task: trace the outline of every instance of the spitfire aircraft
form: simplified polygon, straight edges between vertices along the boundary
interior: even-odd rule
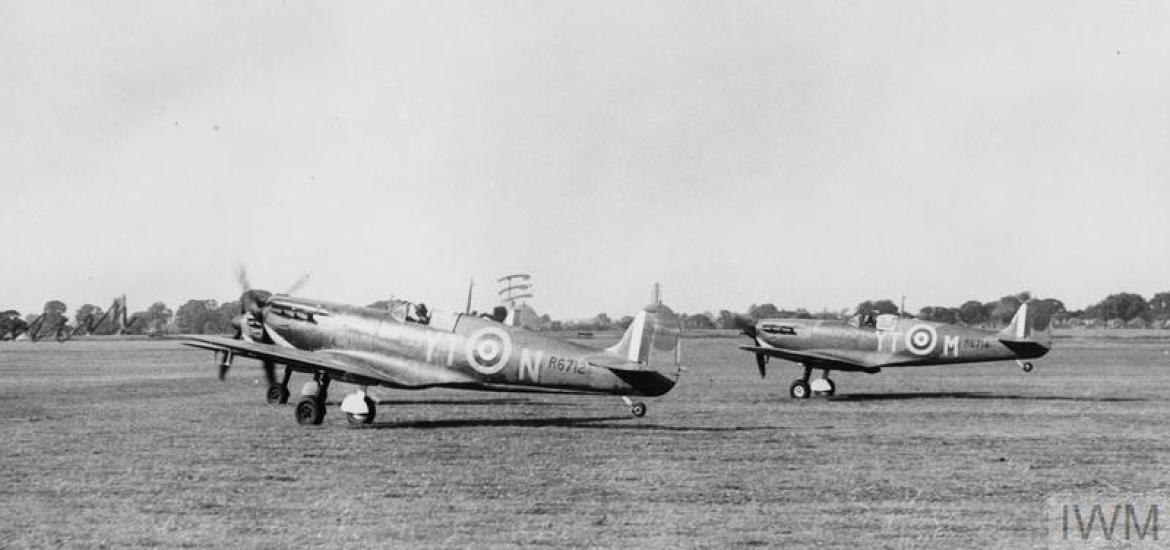
[[[671,310],[658,303],[639,311],[619,342],[601,351],[503,324],[501,318],[488,318],[472,314],[450,314],[427,310],[425,305],[399,301],[391,310],[353,306],[247,289],[241,297],[242,316],[236,320],[240,329],[235,338],[190,336],[185,344],[214,351],[220,363],[221,380],[237,356],[262,360],[268,384],[267,398],[270,403],[286,403],[290,396],[288,385],[292,372],[310,373],[315,381],[306,385],[294,410],[298,424],[316,425],[323,423],[328,389],[333,380],[360,386],[339,405],[352,425],[371,424],[375,418],[376,404],[366,391],[372,386],[413,390],[439,387],[475,390],[621,395],[635,417],[646,415],[646,404],[632,401],[630,396],[660,396],[671,390],[680,375],[680,322]],[[284,365],[283,380],[276,380],[276,366]]]
[[[1051,349],[1050,318],[1038,301],[1030,300],[1020,307],[1008,327],[998,332],[901,317],[895,314],[857,314],[844,321],[803,319],[763,319],[754,324],[746,323],[741,326],[744,334],[752,338],[754,345],[740,348],[754,354],[761,377],[765,375],[766,365],[772,357],[803,364],[803,376],[790,385],[790,397],[807,398],[814,393],[832,397],[836,386],[828,376],[831,370],[874,373],[889,367],[918,366],[1010,360],[1015,359],[1024,372],[1031,372],[1033,364],[1024,360],[1042,357]],[[822,377],[809,381],[814,368],[822,371]]]

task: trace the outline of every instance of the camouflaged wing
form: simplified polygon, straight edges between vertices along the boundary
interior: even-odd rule
[[[335,380],[366,385],[381,385],[403,388],[416,388],[436,386],[457,386],[476,382],[465,374],[408,361],[375,361],[360,354],[328,350],[316,352],[220,337],[206,336],[188,336],[183,345],[215,351],[229,351],[236,355],[283,364],[298,372],[312,373],[322,371],[329,373]]]

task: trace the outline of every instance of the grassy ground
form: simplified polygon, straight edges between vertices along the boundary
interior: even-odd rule
[[[241,360],[226,383],[216,381],[210,355],[165,341],[0,343],[0,547],[342,547],[676,546],[967,547],[1043,547],[1047,539],[1045,498],[1052,493],[1170,492],[1170,447],[1163,422],[1170,414],[1165,374],[1170,366],[1170,341],[1068,339],[1026,376],[1013,363],[893,370],[878,375],[837,374],[838,398],[791,402],[786,388],[798,369],[776,361],[762,384],[751,357],[736,350],[734,341],[710,338],[685,341],[688,370],[676,391],[650,404],[648,417],[633,420],[617,398],[486,394],[452,391],[384,392],[375,427],[352,430],[334,408],[321,428],[296,426],[290,408],[265,405],[258,369]]]

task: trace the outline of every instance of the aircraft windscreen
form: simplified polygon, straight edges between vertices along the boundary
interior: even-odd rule
[[[392,318],[400,322],[412,323],[432,326],[440,330],[454,330],[455,318],[447,313],[431,309],[423,303],[415,303],[403,300],[398,300],[390,305],[389,311]]]
[[[400,322],[405,322],[407,317],[408,310],[413,305],[408,302],[402,301],[395,301],[390,306],[389,311],[392,318]]]

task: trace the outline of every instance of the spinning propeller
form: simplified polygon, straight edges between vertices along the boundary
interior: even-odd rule
[[[741,333],[753,339],[757,337],[757,331],[754,323],[751,319],[737,315],[734,319],[735,327],[741,331]]]
[[[736,328],[740,329],[741,333],[753,339],[756,345],[760,347],[760,342],[758,338],[758,332],[754,322],[750,319],[740,316],[736,316],[734,320]],[[765,378],[767,358],[764,354],[760,353],[755,354],[758,369],[762,379]]]
[[[235,339],[251,342],[256,341],[267,344],[271,344],[272,340],[269,336],[264,321],[264,310],[273,294],[268,291],[252,288],[246,269],[243,265],[238,265],[236,275],[237,281],[242,290],[240,301],[240,314],[232,320],[232,324],[236,329]],[[263,360],[263,367],[266,380],[270,386],[276,384],[275,363],[269,360]],[[306,272],[292,284],[283,295],[289,295],[299,290],[308,282],[310,275]],[[219,373],[219,379],[224,380],[230,367],[230,362],[226,360],[220,364]],[[258,325],[260,330],[259,338],[254,340],[249,331],[253,325]]]

